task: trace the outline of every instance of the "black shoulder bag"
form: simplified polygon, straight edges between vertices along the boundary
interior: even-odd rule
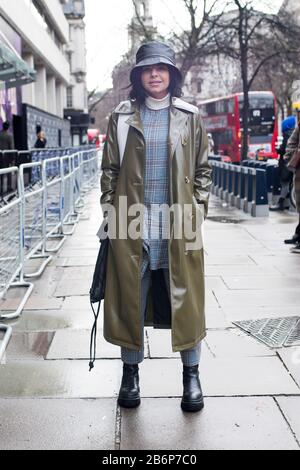
[[[96,348],[97,326],[97,321],[99,316],[101,301],[104,297],[105,293],[106,275],[108,253],[109,243],[109,239],[107,235],[108,226],[107,221],[104,221],[104,227],[101,226],[99,233],[100,233],[100,247],[97,259],[94,273],[93,277],[92,286],[90,290],[90,301],[91,307],[93,311],[94,317],[94,322],[91,333],[90,344],[90,352],[89,371],[93,370],[96,357]],[[92,304],[98,303],[97,312],[95,312],[94,305]],[[105,233],[101,234],[101,229]]]

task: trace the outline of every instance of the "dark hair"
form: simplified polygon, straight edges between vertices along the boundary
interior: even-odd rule
[[[7,121],[3,123],[3,130],[6,131],[9,129],[10,125],[11,124]]]
[[[130,100],[136,100],[139,104],[143,104],[147,95],[145,90],[142,85],[141,78],[143,67],[138,67],[132,72],[131,89],[129,96]],[[171,66],[167,65],[170,75],[170,83],[169,90],[171,97],[176,97],[180,98],[183,94],[182,89],[182,80],[181,75],[176,68]]]

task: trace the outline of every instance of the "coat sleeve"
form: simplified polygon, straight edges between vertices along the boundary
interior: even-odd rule
[[[285,160],[289,162],[293,156],[295,151],[299,146],[300,133],[300,129],[299,126],[298,126],[293,133],[289,139],[287,145],[286,152],[284,158]]]
[[[208,139],[206,131],[205,131],[201,117],[198,114],[196,117],[197,121],[196,132],[196,162],[194,184],[194,195],[198,203],[204,205],[204,215],[206,219],[208,211],[208,207],[210,192],[212,181],[212,168],[208,161]]]
[[[101,187],[102,195],[100,201],[104,213],[104,210],[103,204],[114,204],[114,200],[120,169],[120,161],[118,144],[117,133],[117,115],[113,113],[109,121],[106,141],[104,146],[102,162],[101,168],[102,172],[101,179]]]

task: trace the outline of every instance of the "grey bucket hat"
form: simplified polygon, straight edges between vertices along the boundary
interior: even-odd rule
[[[132,70],[130,76],[131,82],[134,77],[134,75],[140,67],[162,63],[171,66],[177,74],[180,80],[182,80],[182,75],[180,71],[176,66],[175,57],[175,53],[173,49],[168,45],[164,43],[156,41],[152,41],[142,45],[137,52],[136,57],[136,65]]]

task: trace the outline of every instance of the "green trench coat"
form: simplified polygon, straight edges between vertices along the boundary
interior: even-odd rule
[[[192,209],[191,218],[195,217],[195,211],[200,210],[206,216],[208,209],[212,170],[208,160],[208,140],[197,108],[174,97],[170,109],[169,154],[170,184],[170,204],[190,204]],[[124,220],[120,221],[118,216],[119,204],[119,196],[128,196],[128,208],[132,204],[143,203],[144,193],[143,177],[144,173],[145,143],[139,108],[135,103],[128,101],[120,104],[112,114],[109,122],[106,142],[103,154],[101,184],[102,195],[100,204],[112,204],[116,211],[117,234],[119,225],[124,227]],[[140,350],[142,346],[140,318],[142,246],[142,239],[119,238],[110,240],[108,259],[104,309],[104,337],[108,342],[134,350]],[[170,226],[169,255],[170,295],[172,326],[172,351],[180,351],[193,347],[206,336],[205,319],[205,296],[203,248],[196,250],[187,250],[186,242],[192,240],[176,239],[172,233],[172,216]],[[128,114],[129,130],[123,160],[121,166],[118,142],[118,118],[120,114]],[[148,299],[145,326],[153,325],[152,295]],[[129,224],[136,218],[127,214],[125,222]]]

